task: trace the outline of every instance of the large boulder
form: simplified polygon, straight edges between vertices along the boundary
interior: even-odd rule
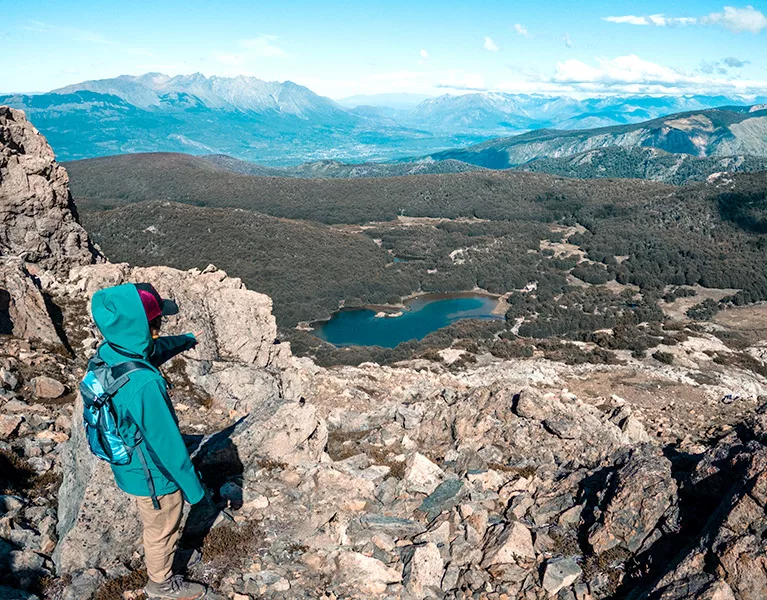
[[[0,334],[11,334],[19,338],[41,341],[53,345],[60,345],[61,341],[46,307],[45,300],[40,289],[20,261],[0,263]]]
[[[672,476],[670,462],[656,445],[645,444],[623,454],[617,461],[617,470],[611,475],[603,491],[601,506],[598,510],[598,520],[590,529],[588,541],[597,555],[619,546],[633,553],[646,549],[661,535],[658,526],[673,527],[678,512],[676,508],[677,486]]]
[[[3,106],[0,110],[0,255],[17,257],[40,268],[63,275],[75,264],[89,264],[101,259],[100,253],[93,247],[86,232],[78,222],[68,185],[68,176],[64,168],[56,163],[53,151],[45,139],[27,120],[23,112]]]
[[[93,567],[105,568],[128,559],[137,548],[141,537],[141,528],[136,505],[129,496],[117,488],[111,470],[107,464],[95,458],[89,450],[82,425],[72,428],[72,435],[62,454],[63,481],[59,493],[58,516],[58,530],[59,542],[53,555],[58,573],[70,573]],[[82,401],[78,394],[75,412],[81,415]]]

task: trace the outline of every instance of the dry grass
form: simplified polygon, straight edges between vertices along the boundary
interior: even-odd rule
[[[259,527],[259,523],[255,521],[249,521],[241,525],[225,525],[212,529],[205,538],[203,543],[202,552],[204,562],[213,564],[217,571],[236,570],[241,568],[245,559],[253,555],[263,542],[263,535]]]
[[[625,564],[631,557],[630,553],[626,550],[620,547],[616,547],[599,554],[594,554],[586,557],[581,566],[583,571],[583,580],[588,581],[600,573],[606,574],[609,582],[606,591],[607,595],[602,597],[611,597],[620,586],[625,573]]]
[[[388,447],[375,445],[363,440],[372,432],[369,430],[354,432],[347,432],[333,431],[329,433],[326,451],[334,461],[341,461],[359,454],[364,454],[369,457],[373,464],[390,467],[390,475],[400,479],[404,478],[405,461],[394,461],[392,457],[402,452],[398,445]]]
[[[119,600],[123,598],[123,592],[143,589],[147,581],[147,575],[145,570],[141,569],[117,578],[109,580],[100,586],[94,595],[92,600]],[[143,593],[136,597],[136,600],[145,600],[146,596]]]
[[[176,391],[181,391],[188,397],[198,405],[208,409],[212,408],[213,404],[213,398],[198,386],[193,385],[186,371],[184,358],[178,357],[162,366],[162,371],[164,375],[173,385]]]

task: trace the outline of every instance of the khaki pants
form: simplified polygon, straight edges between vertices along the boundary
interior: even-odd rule
[[[168,580],[172,575],[172,567],[180,536],[180,530],[183,508],[183,498],[181,491],[159,497],[160,510],[155,510],[150,497],[135,497],[137,502],[143,526],[143,538],[146,566],[149,579],[156,583],[162,583]]]

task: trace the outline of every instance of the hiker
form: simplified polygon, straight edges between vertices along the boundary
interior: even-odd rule
[[[172,567],[179,541],[184,499],[192,505],[201,502],[206,496],[181,435],[164,379],[157,367],[181,352],[194,348],[198,342],[193,334],[159,337],[162,317],[179,312],[174,302],[163,299],[149,283],[119,285],[97,291],[91,301],[92,317],[105,340],[89,363],[89,370],[81,386],[85,410],[86,430],[91,448],[97,456],[110,462],[117,486],[136,499],[142,523],[146,567],[149,579],[144,592],[151,599],[174,599],[195,600],[205,595],[206,587],[185,580],[183,576],[173,574]],[[99,398],[107,398],[106,409],[99,413]],[[119,438],[109,432],[111,402],[113,428]]]

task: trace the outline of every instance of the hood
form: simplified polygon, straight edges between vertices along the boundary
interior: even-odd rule
[[[145,311],[137,289],[133,284],[125,284],[96,291],[91,301],[91,311],[93,319],[104,338],[111,346],[119,351],[145,359],[149,357],[153,344]]]

